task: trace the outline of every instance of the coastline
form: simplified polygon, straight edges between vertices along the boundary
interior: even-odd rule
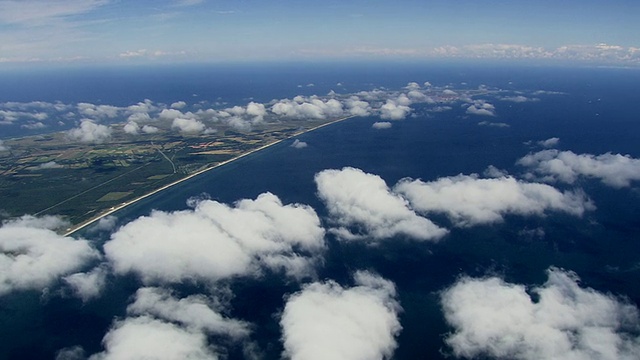
[[[231,159],[219,163],[215,165],[197,171],[171,183],[165,185],[161,187],[134,199],[113,207],[93,217],[67,229],[62,235],[66,237],[72,235],[76,232],[89,226],[101,219],[106,217],[146,198],[156,194],[197,176],[235,161],[252,154],[263,150],[282,142],[312,131],[355,117],[357,115],[351,115],[346,117],[340,118],[314,127],[309,129],[297,132],[285,138],[273,142],[239,155]]]

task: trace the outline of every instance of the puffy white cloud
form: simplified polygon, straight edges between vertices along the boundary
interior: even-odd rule
[[[409,82],[405,87],[405,89],[412,91],[413,90],[419,90],[421,88],[419,84],[416,82]]]
[[[86,273],[77,273],[64,277],[63,279],[71,288],[75,295],[82,299],[85,302],[100,296],[105,286],[108,273],[108,269],[104,266],[99,266]]]
[[[422,92],[417,90],[412,90],[407,93],[407,97],[411,100],[412,103],[436,103],[433,99]]]
[[[103,143],[107,141],[111,138],[112,133],[112,129],[108,126],[97,124],[91,120],[87,119],[83,119],[78,127],[67,131],[67,136],[69,139],[86,143],[94,143],[98,144]]]
[[[545,140],[539,141],[538,140],[537,144],[543,147],[547,148],[551,148],[556,146],[559,144],[560,140],[558,137],[553,137]]]
[[[193,295],[183,298],[176,298],[168,289],[145,287],[136,292],[134,301],[127,308],[127,318],[115,322],[103,339],[104,351],[91,357],[92,360],[121,359],[216,359],[215,346],[209,343],[210,336],[223,336],[236,340],[247,337],[250,333],[250,325],[242,321],[226,318],[216,310],[216,301],[204,295]]]
[[[392,127],[392,123],[390,122],[374,122],[376,123],[372,124],[372,128],[377,129],[388,129]]]
[[[405,105],[401,105],[390,99],[385,102],[385,104],[380,107],[380,118],[387,120],[401,120],[405,118],[411,112],[411,108]]]
[[[134,302],[127,307],[127,314],[136,316],[147,315],[169,321],[178,323],[185,327],[199,331],[204,331],[210,334],[225,335],[234,338],[240,338],[248,336],[250,332],[249,324],[238,320],[225,318],[214,309],[216,305],[214,300],[202,295],[192,295],[181,299],[175,298],[169,290],[158,288],[147,287],[139,289],[136,293]]]
[[[297,96],[292,100],[287,99],[281,100],[272,105],[271,110],[274,114],[289,118],[312,119],[329,119],[327,118],[342,116],[344,112],[342,103],[335,99],[330,99],[325,101],[316,97],[312,97],[308,99],[301,96]]]
[[[401,309],[396,298],[395,287],[393,283],[369,272],[358,272],[354,275],[356,286],[347,289],[332,281],[307,285],[302,291],[289,297],[285,306],[280,323],[283,331],[284,357],[296,360],[329,359],[376,359],[391,358],[397,345],[395,338],[402,329],[397,315]]]
[[[137,112],[132,114],[126,119],[130,122],[145,122],[152,121],[151,117],[148,113],[144,112]]]
[[[52,229],[67,225],[58,218],[49,216],[40,218],[29,216],[24,217],[6,222],[0,228],[0,296],[16,290],[41,290],[54,283],[61,277],[76,271],[91,261],[99,258],[99,253],[85,240],[76,240],[72,238],[58,235]]]
[[[264,267],[276,270],[282,269],[292,276],[305,276],[312,273],[317,254],[324,250],[324,231],[314,210],[307,206],[298,204],[283,205],[274,194],[264,193],[254,200],[245,199],[238,202],[233,207],[210,200],[197,201],[193,210],[170,212],[155,211],[149,216],[141,217],[120,228],[104,246],[105,253],[117,274],[132,272],[140,276],[145,283],[160,282],[202,281],[207,282],[235,276],[255,273]]]
[[[449,97],[453,96],[457,96],[458,94],[458,93],[450,89],[446,89],[442,91],[442,94],[445,96],[449,96]]]
[[[78,112],[83,116],[91,118],[114,118],[118,116],[120,109],[119,107],[108,105],[97,105],[89,103],[78,103],[77,106]]]
[[[198,134],[203,132],[206,128],[205,124],[195,119],[179,118],[175,118],[172,122],[171,128],[176,129],[181,133],[186,134]]]
[[[128,123],[123,126],[123,128],[124,132],[128,134],[135,135],[139,134],[140,128],[140,127],[135,121],[131,121],[131,119]]]
[[[170,108],[175,109],[181,109],[187,106],[186,102],[182,101],[176,101],[178,102],[173,102],[170,106]]]
[[[640,325],[637,308],[623,301],[589,288],[581,288],[576,275],[556,268],[550,268],[547,282],[528,291],[525,286],[507,283],[496,277],[477,279],[463,277],[441,294],[441,302],[446,320],[455,330],[444,339],[457,357],[474,358],[486,356],[501,359],[555,359],[562,360],[585,359],[636,359],[640,357],[640,339],[637,335],[637,330]],[[530,293],[535,294],[536,300],[532,299]]]
[[[158,107],[154,105],[152,101],[148,99],[146,99],[142,102],[138,102],[137,104],[131,105],[126,108],[127,111],[133,114],[144,114],[148,115],[149,112],[157,111]]]
[[[466,111],[467,114],[486,116],[495,116],[495,106],[483,100],[475,100],[473,104],[468,107]]]
[[[159,132],[159,129],[156,127],[149,125],[144,125],[141,130],[145,133],[148,134],[153,134]]]
[[[331,230],[342,239],[376,241],[400,235],[419,240],[438,240],[448,232],[437,226],[427,219],[418,215],[410,209],[406,200],[390,191],[383,179],[376,175],[370,174],[354,168],[346,167],[341,170],[325,170],[316,174],[315,179],[319,196],[326,205],[332,220],[339,227]]]
[[[105,336],[103,340],[105,351],[94,355],[88,359],[93,360],[147,359],[177,359],[209,360],[218,358],[212,347],[208,343],[206,334],[202,332],[197,332],[184,329],[175,324],[147,316],[141,316],[117,321]]]
[[[527,155],[517,161],[517,164],[530,168],[533,172],[529,177],[538,177],[545,181],[559,181],[567,183],[573,183],[581,176],[600,179],[606,185],[618,188],[630,186],[631,182],[640,180],[640,160],[627,155],[607,153],[599,155],[585,154],[576,154],[571,151],[561,151],[554,149],[550,149]]]
[[[458,226],[466,226],[504,221],[502,216],[506,214],[527,215],[541,215],[548,210],[564,212],[576,216],[582,216],[584,212],[595,208],[591,201],[581,192],[561,192],[547,184],[529,183],[517,180],[512,177],[504,177],[488,179],[482,179],[475,174],[441,178],[427,183],[420,180],[403,179],[394,187],[394,191],[403,195],[417,211],[444,213]]]
[[[347,111],[350,115],[359,116],[369,116],[372,111],[370,104],[368,102],[360,100],[358,97],[351,97],[345,101],[345,106],[346,104]]]
[[[254,117],[254,121],[262,121],[266,115],[267,111],[264,104],[257,103],[253,102],[251,102],[247,105],[246,112],[247,114]]]
[[[0,151],[8,151],[9,149],[5,144],[4,146],[3,140],[0,140]]]
[[[295,140],[291,145],[291,147],[298,149],[306,148],[309,145],[305,142],[301,141],[297,139],[295,139]]]
[[[163,109],[158,116],[160,120],[174,120],[178,118],[183,118],[188,117],[180,111],[176,109]]]

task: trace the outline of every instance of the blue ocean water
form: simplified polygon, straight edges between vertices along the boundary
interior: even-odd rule
[[[524,170],[514,163],[533,149],[528,143],[559,136],[561,150],[595,154],[610,152],[640,157],[639,125],[634,106],[640,94],[640,70],[625,69],[571,68],[462,63],[458,64],[351,64],[243,66],[135,69],[112,69],[105,73],[87,69],[70,74],[54,73],[26,79],[16,75],[0,85],[0,101],[32,101],[95,102],[125,106],[147,98],[166,103],[196,97],[236,104],[334,91],[347,93],[379,87],[398,89],[412,81],[472,89],[482,85],[508,90],[556,92],[537,94],[541,101],[520,103],[495,101],[497,116],[494,120],[511,125],[503,128],[477,125],[482,119],[468,115],[461,106],[443,113],[429,113],[418,104],[414,109],[415,116],[394,123],[390,129],[376,130],[371,127],[378,117],[353,118],[297,137],[309,145],[303,149],[292,148],[291,139],[211,171],[130,206],[116,214],[121,225],[157,209],[169,211],[187,208],[186,199],[205,193],[217,201],[229,203],[270,191],[287,203],[310,204],[326,222],[327,211],[317,196],[313,175],[320,171],[351,166],[380,176],[391,186],[406,176],[427,181],[459,174],[482,173],[490,164],[516,175]],[[418,243],[395,238],[374,248],[359,244],[341,242],[327,234],[330,249],[323,265],[318,270],[320,279],[331,279],[347,284],[352,271],[370,268],[396,284],[403,312],[400,319],[403,329],[398,338],[397,359],[445,358],[449,351],[442,338],[449,330],[439,305],[439,293],[462,275],[481,276],[497,274],[514,283],[539,284],[545,282],[545,270],[552,265],[576,272],[586,287],[627,297],[630,302],[640,306],[640,189],[637,183],[630,188],[614,189],[588,178],[578,183],[599,207],[581,218],[555,214],[545,217],[510,216],[501,224],[456,228],[439,243]],[[79,300],[27,292],[0,298],[0,358],[53,358],[57,349],[81,344],[89,355],[101,350],[101,340],[115,316],[123,316],[127,301],[139,285],[134,277],[114,280],[104,297],[83,305]],[[297,291],[299,286],[275,276],[255,280],[241,280],[231,285],[234,295],[231,315],[257,324],[253,337],[268,359],[280,358],[282,347],[276,314],[283,309],[283,295]],[[522,238],[521,230],[545,228],[544,238]],[[230,347],[229,358],[242,358],[241,350]],[[86,232],[98,242],[106,240]]]

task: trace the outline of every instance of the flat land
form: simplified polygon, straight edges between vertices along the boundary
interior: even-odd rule
[[[299,121],[267,123],[246,132],[228,129],[211,134],[187,136],[170,132],[132,136],[122,131],[122,124],[112,124],[113,134],[111,141],[101,144],[84,144],[70,141],[64,132],[7,140],[3,144],[10,150],[0,152],[0,220],[25,215],[58,215],[68,219],[73,229],[162,188],[248,153],[334,121],[332,121]],[[59,229],[66,233],[70,229]]]

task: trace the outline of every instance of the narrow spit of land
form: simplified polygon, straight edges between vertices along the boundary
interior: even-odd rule
[[[85,144],[71,143],[63,133],[58,133],[8,140],[3,143],[9,146],[10,152],[0,152],[0,217],[10,218],[28,214],[40,216],[49,215],[63,216],[71,223],[70,227],[58,231],[68,236],[128,206],[206,172],[310,131],[351,118],[351,116],[328,121],[293,121],[271,124],[243,133],[228,128],[213,134],[182,136],[170,133],[134,138],[123,133],[118,123],[111,126],[115,134],[109,143],[99,144]]]

